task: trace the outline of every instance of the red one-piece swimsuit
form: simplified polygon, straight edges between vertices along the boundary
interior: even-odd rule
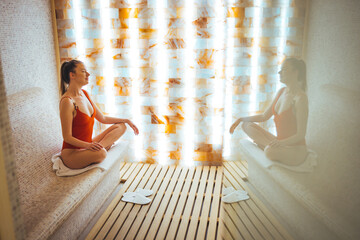
[[[72,136],[80,140],[91,143],[92,141],[92,137],[94,122],[96,111],[94,106],[88,95],[88,93],[84,90],[82,90],[87,98],[91,104],[94,110],[93,114],[90,116],[84,113],[79,110],[75,103],[74,104],[76,111],[76,115],[73,119],[72,126]],[[80,147],[77,147],[67,143],[64,140],[63,143],[62,149],[80,149]]]
[[[277,98],[272,107],[272,111],[274,115],[274,120],[276,128],[277,134],[277,139],[281,140],[292,136],[296,134],[297,130],[297,124],[296,117],[293,110],[293,106],[289,107],[290,108],[286,110],[281,113],[282,114],[277,114],[275,110],[275,106],[279,98],[283,92],[284,92],[285,88],[282,88]],[[305,145],[305,139],[304,139],[292,145]]]

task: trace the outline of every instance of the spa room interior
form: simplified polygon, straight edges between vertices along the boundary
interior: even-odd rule
[[[315,240],[360,239],[360,82],[360,0],[46,0],[0,0],[0,240],[25,239],[144,239]],[[82,169],[70,169],[65,166],[60,155],[63,139],[59,103],[62,96],[60,70],[63,63],[74,59],[81,61],[90,75],[84,88],[103,115],[132,120],[139,130],[138,136],[128,124],[125,134],[107,151],[105,160]],[[268,154],[246,134],[244,125],[239,125],[231,135],[230,127],[239,118],[263,113],[272,103],[278,91],[285,86],[280,80],[283,62],[289,58],[302,59],[306,66],[306,88],[304,92],[308,102],[306,133],[306,158],[298,165],[287,165],[269,159]],[[275,135],[277,128],[271,118],[257,125]],[[95,121],[93,136],[110,127]]]

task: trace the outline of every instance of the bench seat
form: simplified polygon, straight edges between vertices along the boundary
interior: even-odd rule
[[[348,239],[346,231],[346,223],[342,223],[340,217],[335,214],[332,210],[327,208],[316,196],[303,185],[301,180],[304,176],[311,173],[300,173],[289,170],[277,165],[269,167],[267,165],[270,160],[267,159],[263,151],[252,142],[243,138],[238,145],[237,153],[242,159],[248,161],[248,176],[249,182],[261,195],[268,204],[273,209],[296,239]]]
[[[122,153],[126,148],[127,142],[123,141],[110,150],[105,161],[112,161],[112,167],[104,172],[97,168],[76,176],[68,177],[57,177],[52,168],[51,156],[61,150],[62,138],[59,114],[51,105],[47,104],[49,97],[42,88],[32,88],[22,92],[10,95],[8,99],[10,122],[12,130],[12,138],[15,151],[15,163],[20,195],[20,202],[27,239],[76,239],[107,198],[119,183],[119,171]]]

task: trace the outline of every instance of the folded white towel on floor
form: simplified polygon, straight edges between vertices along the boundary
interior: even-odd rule
[[[292,171],[305,173],[306,172],[312,172],[317,165],[317,155],[313,150],[309,149],[308,150],[309,153],[307,157],[303,163],[299,165],[295,166],[291,166],[274,161],[272,161],[266,157],[264,151],[257,146],[257,145],[250,141],[246,139],[242,139],[241,141],[240,139],[240,146],[239,148],[240,152],[244,155],[245,159],[245,160],[252,161],[256,161],[261,165],[266,168],[270,168],[273,166],[278,166]]]

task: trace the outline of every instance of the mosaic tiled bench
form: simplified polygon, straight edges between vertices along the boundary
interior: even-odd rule
[[[266,168],[264,162],[268,161],[263,151],[252,142],[244,139],[239,142],[238,151],[241,159],[248,161],[248,175],[249,183],[258,191],[291,231],[294,235],[295,239],[330,239],[347,239],[342,226],[337,222],[339,218],[335,214],[332,210],[327,208],[301,181],[301,175],[314,173],[299,173],[277,166],[273,166],[270,168]]]
[[[119,183],[119,172],[122,153],[128,144],[119,144],[109,151],[108,158],[116,158],[111,168],[105,172],[97,168],[73,177],[57,177],[52,170],[51,156],[60,151],[62,140],[61,128],[58,111],[49,106],[47,93],[40,88],[33,88],[8,96],[9,111],[13,142],[16,159],[16,171],[18,180],[21,206],[27,239],[76,239],[87,225],[107,198]]]

